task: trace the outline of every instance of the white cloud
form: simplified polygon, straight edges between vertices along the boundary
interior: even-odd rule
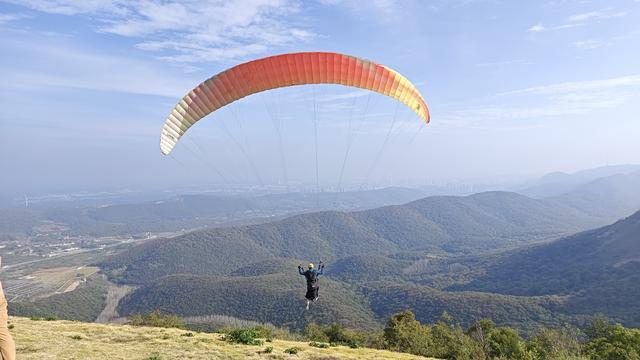
[[[603,20],[625,16],[627,14],[621,11],[617,12],[610,8],[606,8],[600,10],[583,13],[572,15],[567,18],[567,22],[586,22],[590,21]]]
[[[569,24],[565,24],[549,27],[547,27],[541,24],[538,24],[531,27],[527,30],[530,32],[540,33],[550,31],[567,29],[579,27],[587,25],[587,23],[567,23]]]
[[[0,13],[0,24],[2,24],[22,19],[27,18],[28,16],[24,14],[14,13]]]
[[[367,1],[353,0],[318,0],[322,5],[339,6],[345,8],[359,17],[366,15],[373,17],[376,21],[384,23],[397,20],[402,6],[407,5],[407,1],[402,2],[397,0],[371,0]]]
[[[433,118],[451,126],[456,127],[511,130],[530,126],[529,122],[513,122],[517,120],[542,120],[546,118],[560,118],[570,116],[588,116],[599,110],[615,108],[625,104],[640,100],[640,75],[630,75],[621,77],[598,80],[559,83],[532,87],[501,93],[494,98],[488,103],[460,109],[455,109],[440,114],[434,113]]]
[[[228,61],[264,52],[268,50],[312,38],[313,34],[302,25],[296,23],[295,16],[301,12],[300,3],[296,0],[258,0],[236,1],[211,0],[207,1],[149,1],[97,0],[81,1],[59,0],[27,0],[16,3],[43,12],[66,15],[83,15],[97,21],[96,31],[110,33],[139,40],[137,48],[157,53],[159,58],[172,61],[188,63]]]
[[[117,10],[122,1],[102,0],[85,0],[81,1],[71,0],[5,0],[6,2],[10,2],[37,10],[49,13],[65,15],[73,15],[91,13],[106,11],[112,12]]]
[[[568,82],[532,87],[502,93],[497,95],[531,94],[542,95],[548,95],[571,92],[601,90],[619,88],[640,86],[640,75],[631,75],[621,77],[599,80]]]
[[[564,23],[553,26],[546,26],[541,23],[532,26],[526,31],[537,33],[574,28],[598,23],[602,21],[625,16],[627,13],[620,11],[615,11],[611,8],[607,8],[599,10],[571,15],[566,18]]]
[[[589,50],[598,48],[609,45],[608,43],[600,40],[590,39],[591,40],[576,41],[571,43],[572,46],[581,49],[585,50]]]
[[[492,67],[496,66],[498,67],[514,65],[532,65],[533,63],[534,62],[528,60],[522,59],[514,59],[512,60],[508,60],[489,62],[478,63],[474,66],[481,67]]]
[[[361,10],[364,8],[371,8],[376,9],[382,11],[393,11],[393,9],[399,6],[399,2],[396,0],[375,0],[364,2],[356,0],[320,0],[320,2],[326,5],[337,5],[346,6],[356,10],[356,9]]]
[[[186,90],[197,84],[196,80],[179,73],[173,73],[156,62],[86,51],[59,41],[52,44],[51,39],[30,37],[28,41],[22,39],[0,41],[3,48],[20,57],[28,57],[48,60],[35,66],[28,64],[0,68],[0,76],[3,80],[0,91],[45,91],[51,87],[65,87],[136,94],[157,95],[175,98],[182,96]]]
[[[543,25],[540,23],[530,27],[528,30],[530,32],[543,32],[547,30],[547,28]]]
[[[345,93],[339,94],[327,95],[320,97],[319,97],[318,101],[323,102],[331,102],[340,100],[344,100],[357,98],[366,96],[371,93],[369,92],[371,91],[361,90],[355,90],[357,91],[352,91]]]

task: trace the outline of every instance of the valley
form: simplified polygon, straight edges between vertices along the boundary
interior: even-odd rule
[[[640,204],[633,191],[640,180],[635,173],[599,178],[557,196],[535,199],[511,192],[488,192],[465,196],[432,196],[402,204],[355,211],[324,211],[299,214],[274,221],[135,236],[115,236],[95,237],[96,242],[106,244],[6,266],[3,271],[5,289],[16,314],[46,316],[104,322],[123,322],[127,316],[157,310],[187,319],[211,319],[224,316],[242,321],[255,321],[299,331],[310,323],[327,324],[336,322],[354,328],[379,330],[385,318],[406,308],[414,311],[418,320],[428,323],[436,322],[445,311],[464,327],[482,318],[491,318],[498,324],[517,328],[526,335],[541,326],[557,327],[569,324],[582,327],[596,311],[632,327],[637,324],[627,300],[606,300],[602,288],[613,295],[632,281],[638,252],[633,245],[638,214],[607,227],[611,215],[602,215],[593,208],[610,209],[606,214],[619,213]],[[308,313],[302,305],[303,280],[294,271],[298,263],[322,260],[328,264],[326,278],[322,280],[321,301]],[[592,257],[598,243],[608,243],[601,257]],[[595,192],[612,200],[606,203],[589,195]],[[571,259],[579,254],[583,248],[587,257]],[[75,304],[57,308],[56,303]]]

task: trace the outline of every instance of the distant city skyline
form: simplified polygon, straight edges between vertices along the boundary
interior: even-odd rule
[[[165,189],[212,184],[296,186],[315,183],[313,120],[318,120],[319,183],[322,189],[439,183],[479,183],[523,179],[557,171],[569,172],[611,164],[640,163],[640,26],[640,1],[505,1],[461,0],[407,1],[289,0],[152,2],[148,1],[25,1],[0,1],[0,78],[0,103],[4,111],[0,117],[0,150],[1,196],[107,189]],[[269,55],[301,51],[334,51],[366,58],[393,67],[417,85],[429,104],[433,122],[425,127],[409,109],[398,108],[394,100],[355,89],[332,86],[295,87],[254,95],[224,109],[197,124],[177,147],[172,157],[162,157],[158,147],[160,129],[167,114],[177,100],[198,83],[234,64]]]

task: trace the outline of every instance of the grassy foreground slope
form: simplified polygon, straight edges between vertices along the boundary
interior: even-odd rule
[[[352,349],[345,347],[335,347],[324,349],[310,347],[308,343],[276,340],[261,346],[236,345],[225,342],[220,334],[195,333],[192,337],[187,335],[188,330],[110,325],[64,321],[34,321],[26,318],[12,317],[9,322],[15,327],[11,330],[17,345],[18,357],[25,360],[32,359],[79,359],[129,359],[134,360],[161,359],[165,360],[174,359],[282,359],[290,358],[301,359],[426,359],[418,356],[371,349]],[[283,351],[293,347],[300,349],[296,355],[288,355]],[[274,347],[271,354],[262,353],[266,346]]]

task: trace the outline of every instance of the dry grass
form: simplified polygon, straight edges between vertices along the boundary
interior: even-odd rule
[[[12,333],[17,344],[18,358],[25,360],[32,359],[44,360],[51,359],[143,359],[151,360],[188,359],[309,359],[321,360],[342,359],[417,359],[421,357],[404,354],[368,349],[352,349],[345,347],[322,349],[311,347],[306,343],[275,340],[260,346],[235,345],[224,342],[219,334],[194,333],[193,336],[185,336],[189,331],[183,330],[73,322],[69,321],[35,321],[27,318],[13,317],[9,321],[13,326]],[[283,350],[295,347],[299,349],[298,355],[287,355]],[[268,346],[274,350],[268,354],[262,352]]]

